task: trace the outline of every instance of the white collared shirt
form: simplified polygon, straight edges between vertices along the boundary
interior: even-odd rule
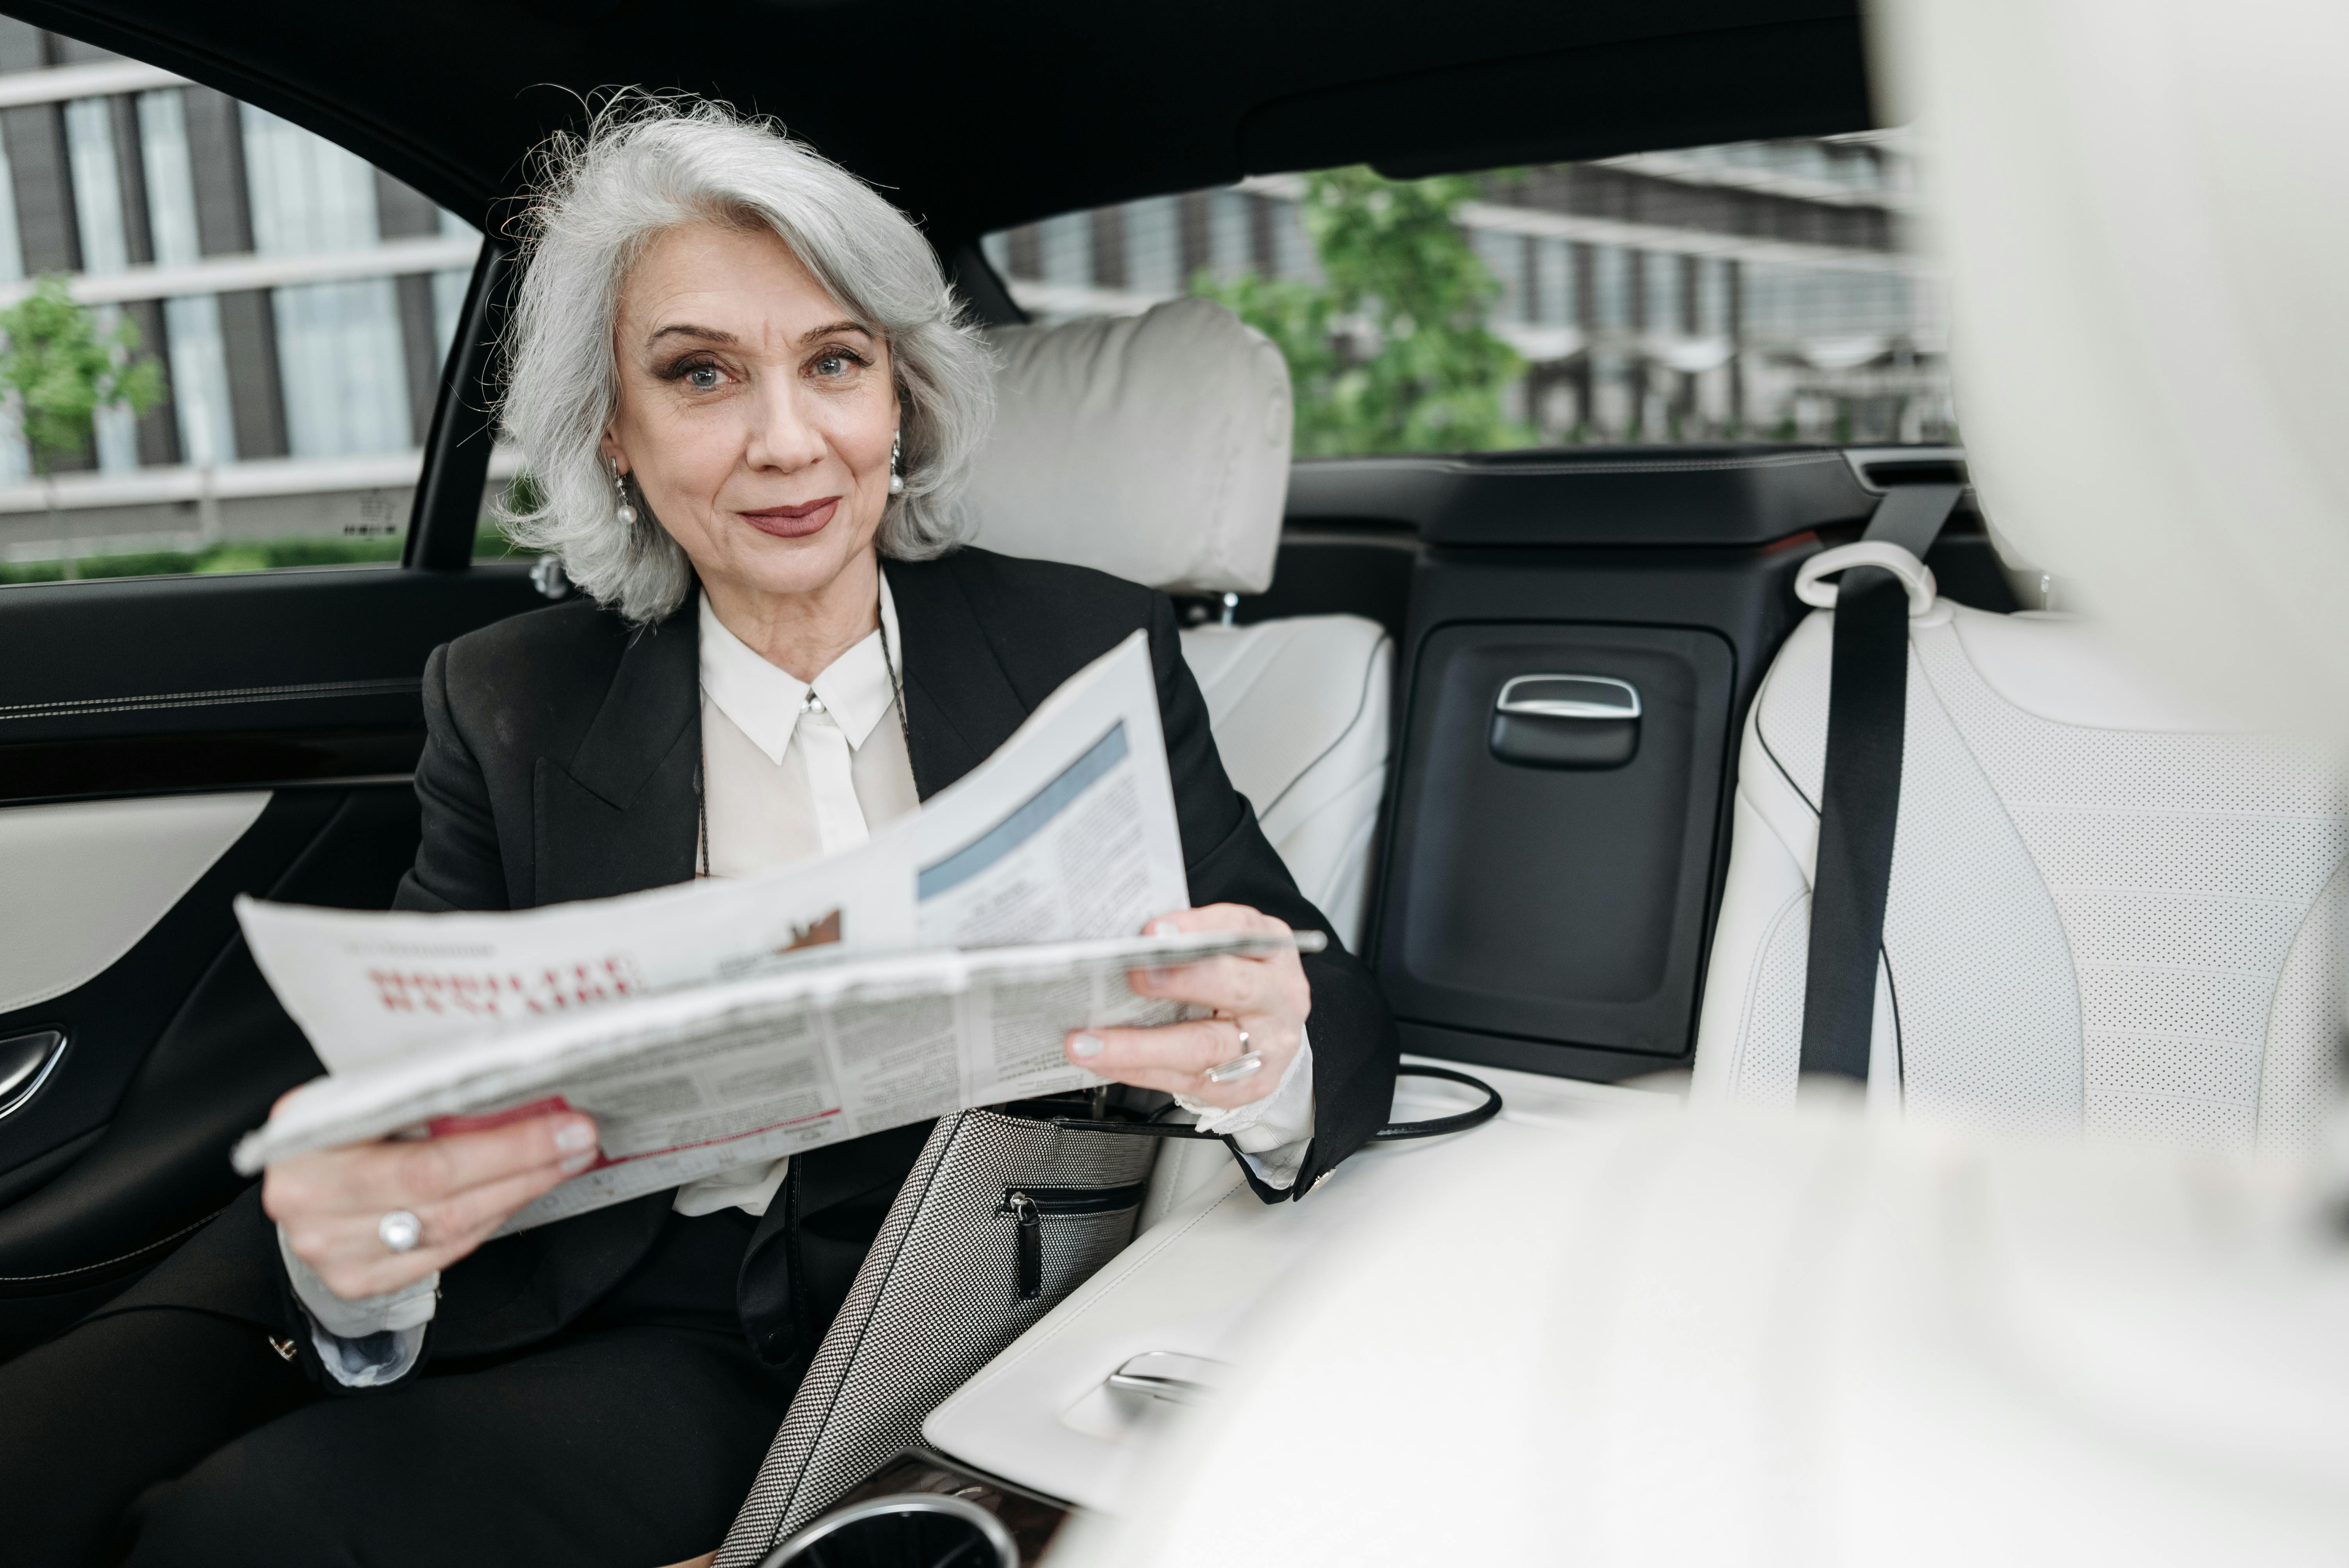
[[[738,876],[809,856],[832,853],[864,843],[871,830],[919,807],[891,671],[883,649],[899,647],[895,604],[884,577],[880,605],[882,626],[845,651],[810,683],[802,682],[753,651],[722,624],[704,596],[698,609],[708,870],[714,876]]]

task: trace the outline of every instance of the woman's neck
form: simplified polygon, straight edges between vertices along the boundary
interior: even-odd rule
[[[750,648],[801,682],[810,683],[843,654],[871,634],[879,624],[879,570],[876,552],[868,549],[851,560],[837,575],[821,588],[796,594],[772,594],[728,579],[706,580],[702,588],[718,620]]]

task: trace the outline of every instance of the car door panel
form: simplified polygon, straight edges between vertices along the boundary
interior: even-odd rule
[[[244,1186],[225,1159],[231,1142],[263,1119],[275,1095],[319,1071],[308,1044],[274,1000],[237,934],[230,903],[238,893],[347,907],[384,907],[413,855],[419,820],[413,794],[403,783],[280,789],[251,828],[125,955],[82,987],[0,1017],[0,1039],[39,1029],[62,1029],[68,1043],[50,1082],[18,1112],[0,1121],[0,1356],[26,1347],[76,1316],[91,1291],[117,1291]]]
[[[129,1283],[243,1189],[226,1151],[281,1092],[319,1070],[307,1043],[271,995],[237,934],[231,902],[239,894],[348,907],[385,907],[415,851],[419,817],[409,778],[423,741],[420,673],[431,646],[543,601],[520,565],[494,565],[460,573],[380,567],[0,587],[0,843],[32,841],[34,851],[0,858],[9,922],[58,926],[0,969],[12,1006],[0,1013],[0,1042],[56,1029],[65,1050],[36,1092],[0,1120],[0,1357],[36,1344]]]
[[[85,984],[123,956],[245,832],[270,801],[265,790],[241,793],[59,802],[0,810],[0,862],[8,865],[15,896],[0,906],[0,1016],[34,1006]]]

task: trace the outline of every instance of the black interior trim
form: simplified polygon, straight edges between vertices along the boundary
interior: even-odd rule
[[[1391,177],[1402,178],[1766,138],[1837,134],[1874,123],[1860,29],[1847,16],[1804,18],[1586,44],[1579,46],[1412,71],[1292,94],[1251,109],[1238,129],[1242,162],[1250,173],[1271,173],[1368,161]],[[1393,113],[1401,105],[1444,106],[1441,113]]]
[[[454,341],[444,363],[403,557],[406,567],[462,572],[471,566],[493,440],[491,388],[498,336],[521,271],[512,250],[502,238],[486,236],[469,284]]]
[[[419,713],[417,723],[404,727],[271,730],[54,741],[0,747],[0,805],[15,806],[151,795],[409,781],[425,740]]]
[[[0,585],[0,747],[68,739],[109,740],[131,736],[362,728],[411,729],[421,722],[418,683],[429,649],[481,624],[543,604],[522,563],[498,562],[461,573],[407,572],[388,565]]]
[[[0,707],[0,723],[20,719],[112,715],[124,713],[374,696],[411,696],[420,689],[420,677],[386,677],[369,680],[296,683],[270,686],[199,690],[50,702],[36,702]]]
[[[1026,325],[1030,317],[1012,298],[1008,286],[975,241],[968,240],[941,244],[934,235],[950,285],[961,295],[975,320],[987,325]]]
[[[1413,530],[1430,545],[1524,546],[1753,546],[1837,524],[1863,525],[1877,502],[1836,447],[1693,444],[1676,447],[1595,447],[1489,453],[1309,459],[1294,464],[1286,511],[1292,523],[1377,522]]]
[[[1398,1020],[1397,1026],[1403,1053],[1592,1082],[1613,1083],[1687,1067],[1689,1058],[1667,1059],[1651,1055],[1601,1049],[1586,1046]]]
[[[707,0],[689,14],[645,4],[554,7],[541,0],[414,0],[399,6],[319,6],[308,0],[12,0],[22,18],[180,72],[326,135],[450,209],[483,223],[520,185],[525,154],[549,131],[580,122],[585,95],[620,82],[709,94],[771,114],[943,233],[966,236],[1109,201],[1226,184],[1247,172],[1380,160],[1401,171],[1868,128],[1872,119],[1857,0],[1587,0],[1573,5],[1527,6],[1514,0],[1458,0],[1436,12],[1405,0],[1258,0],[1243,13],[1141,0],[1123,7],[972,6],[960,0],[905,0],[891,5]],[[878,106],[861,83],[790,71],[792,58],[887,61],[888,101]],[[1006,91],[1008,82],[1049,82],[1050,91]]]

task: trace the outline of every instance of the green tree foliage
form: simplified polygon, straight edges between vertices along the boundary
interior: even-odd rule
[[[1299,455],[1480,449],[1529,444],[1531,434],[1505,416],[1502,390],[1523,371],[1520,356],[1489,331],[1485,320],[1501,287],[1456,221],[1457,209],[1478,193],[1476,182],[1463,176],[1394,182],[1363,167],[1306,175],[1300,218],[1319,256],[1324,283],[1244,274],[1224,281],[1202,273],[1193,289],[1226,305],[1280,348],[1291,372],[1296,410],[1295,449]]]
[[[64,275],[44,275],[18,303],[0,313],[0,333],[5,333],[8,346],[0,355],[0,391],[10,395],[36,472],[47,476],[57,461],[80,456],[90,448],[97,411],[122,405],[141,415],[163,398],[161,370],[151,357],[139,357],[140,334],[129,315],[120,315],[109,330],[100,331],[94,313],[73,301]]]

